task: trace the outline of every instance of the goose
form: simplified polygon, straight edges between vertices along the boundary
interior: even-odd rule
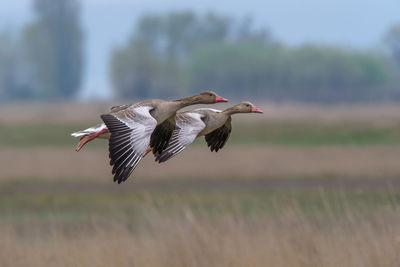
[[[103,123],[72,134],[72,136],[81,138],[76,149],[78,151],[88,142],[96,138],[102,138],[109,139],[109,153],[110,163],[113,167],[112,172],[114,176],[114,181],[120,183],[127,180],[143,156],[147,154],[151,150],[155,153],[161,153],[166,148],[175,128],[175,115],[178,110],[187,106],[197,104],[211,104],[219,102],[227,102],[228,100],[211,91],[207,91],[193,96],[173,101],[167,101],[159,99],[155,99],[147,100],[133,104],[113,107],[110,113],[101,115]]]
[[[238,113],[262,113],[264,112],[257,108],[251,103],[246,101],[231,107],[222,111],[209,108],[202,108],[176,114],[176,126],[171,139],[166,148],[161,152],[156,151],[155,156],[155,161],[161,163],[168,160],[179,153],[194,141],[197,137],[204,136],[208,146],[212,152],[217,152],[223,148],[229,137],[231,132],[231,115]]]

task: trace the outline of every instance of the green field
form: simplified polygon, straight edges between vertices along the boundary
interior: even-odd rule
[[[229,140],[229,144],[263,144],[293,146],[344,145],[400,145],[400,122],[389,124],[379,125],[363,122],[344,122],[328,123],[305,121],[285,121],[281,122],[273,121],[259,121],[256,123],[247,123],[239,122],[233,124],[233,131]],[[85,129],[91,125],[90,123],[86,124],[56,124],[40,123],[38,124],[0,125],[0,147],[32,147],[55,146],[72,146],[77,141],[69,134],[75,131]],[[98,146],[104,146],[105,142],[92,142],[87,147]],[[200,143],[204,141],[197,140],[196,143]]]
[[[317,219],[326,218],[330,216],[345,216],[350,213],[354,216],[371,216],[384,212],[394,212],[400,208],[400,190],[385,188],[364,189],[334,188],[300,188],[237,190],[215,190],[207,191],[194,188],[183,192],[171,190],[166,191],[161,188],[154,190],[136,190],[131,192],[99,191],[92,191],[88,188],[81,190],[78,185],[76,189],[58,192],[2,193],[0,197],[0,222],[25,223],[29,221],[42,223],[57,222],[61,223],[80,222],[87,222],[95,218],[99,220],[121,220],[134,223],[145,219],[149,210],[162,216],[169,217],[181,216],[184,211],[190,211],[195,217],[204,218],[211,218],[221,216],[235,216],[249,219],[261,216],[278,216],[283,210],[294,210],[307,217]]]

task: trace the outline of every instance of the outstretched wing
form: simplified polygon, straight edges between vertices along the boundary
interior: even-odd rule
[[[159,154],[166,148],[173,134],[175,127],[176,123],[175,120],[175,116],[172,116],[172,117],[166,120],[162,123],[156,126],[156,127],[151,136],[150,141],[150,145],[153,151],[153,155]]]
[[[114,113],[102,115],[101,117],[111,134],[109,142],[109,149],[110,165],[113,165],[112,174],[114,174],[114,181],[118,181],[120,183],[128,178],[139,162],[146,150],[149,144],[151,135],[157,125],[157,121],[153,118],[149,112],[153,108],[150,106],[140,106],[136,107],[131,107]]]
[[[160,153],[155,153],[156,160],[160,163],[166,161],[179,153],[186,147],[193,142],[198,135],[206,126],[202,119],[203,115],[198,113],[192,112],[184,112],[176,115],[176,126],[171,139],[166,149],[165,149]]]
[[[225,123],[224,125],[210,133],[205,136],[205,140],[206,140],[208,147],[210,147],[211,151],[219,152],[217,150],[222,149],[229,137],[232,129],[231,122],[231,117],[229,117]]]

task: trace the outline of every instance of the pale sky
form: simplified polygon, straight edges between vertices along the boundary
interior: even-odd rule
[[[256,25],[268,27],[275,38],[291,45],[299,45],[312,42],[332,44],[364,49],[378,46],[383,35],[389,26],[395,23],[400,23],[400,0],[264,0],[248,0],[235,2],[231,0],[204,0],[200,1],[168,0],[157,1],[153,0],[82,0],[82,21],[86,35],[85,48],[87,53],[85,75],[82,91],[82,96],[106,97],[110,95],[108,67],[109,55],[114,47],[124,43],[133,29],[135,20],[142,14],[150,12],[155,13],[161,13],[173,10],[191,10],[199,12],[205,12],[209,10],[236,17],[253,16]],[[18,29],[33,19],[31,8],[31,0],[4,1],[0,5],[0,29],[9,28]]]

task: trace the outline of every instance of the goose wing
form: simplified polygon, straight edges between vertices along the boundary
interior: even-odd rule
[[[220,127],[205,136],[205,139],[210,150],[213,151],[218,152],[219,149],[222,149],[229,137],[232,129],[231,122],[231,117],[229,117],[223,126]]]
[[[128,178],[139,162],[146,150],[149,144],[151,135],[157,125],[157,121],[151,116],[150,111],[154,107],[150,106],[130,106],[125,109],[100,116],[111,133],[109,143],[109,149],[110,165],[113,165],[112,174],[114,174],[114,181],[118,181],[120,183]]]
[[[176,125],[171,139],[166,148],[160,153],[155,153],[156,160],[160,163],[166,161],[179,153],[189,145],[193,142],[198,135],[206,126],[202,119],[205,116],[199,113],[191,112],[184,112],[176,115]]]
[[[151,136],[150,141],[150,147],[152,148],[153,152],[154,155],[159,154],[166,148],[173,134],[176,125],[175,116],[173,116],[161,123],[162,124],[157,125]]]

